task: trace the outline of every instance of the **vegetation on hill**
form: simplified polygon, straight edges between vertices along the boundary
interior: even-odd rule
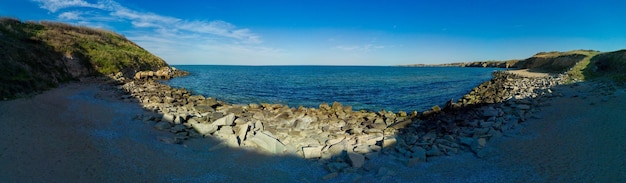
[[[585,69],[583,73],[588,77],[594,77],[605,76],[618,81],[622,82],[626,82],[626,49],[617,51],[603,53],[595,55],[590,61],[589,66]]]
[[[515,64],[514,67],[520,69],[528,69],[532,71],[538,72],[555,73],[562,73],[567,71],[576,65],[583,60],[588,59],[592,56],[599,53],[598,51],[590,50],[573,50],[575,51],[561,52],[541,52],[536,54],[528,59],[522,60]]]
[[[16,18],[0,18],[0,71],[0,99],[13,97],[22,93],[27,93],[44,90],[55,86],[61,83],[85,76],[103,75],[121,72],[126,76],[131,77],[135,72],[143,70],[157,70],[162,67],[167,66],[166,62],[130,41],[123,36],[110,31],[85,27],[52,22],[22,22]]]

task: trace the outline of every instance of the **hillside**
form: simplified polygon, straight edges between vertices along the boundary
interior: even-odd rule
[[[83,76],[106,75],[121,72],[129,79],[135,72],[143,70],[155,70],[168,65],[165,61],[130,41],[123,36],[110,31],[103,30],[52,22],[24,22],[11,18],[0,18],[0,71],[0,99],[18,96],[36,91],[40,91],[56,86],[61,83],[76,79]]]

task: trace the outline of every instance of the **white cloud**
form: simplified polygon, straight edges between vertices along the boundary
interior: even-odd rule
[[[117,22],[127,22],[135,28],[134,30],[123,30],[119,33],[124,33],[131,40],[138,42],[138,44],[160,56],[164,53],[167,54],[175,54],[182,51],[194,50],[228,53],[243,53],[246,55],[261,55],[274,54],[278,53],[275,49],[267,47],[261,46],[262,41],[261,36],[246,28],[240,28],[228,22],[220,20],[184,20],[176,17],[164,16],[149,12],[141,12],[130,9],[112,0],[100,0],[95,3],[91,3],[83,0],[31,0],[40,4],[40,7],[54,13],[58,13],[57,18],[62,21],[80,24],[89,26],[106,27],[110,27],[110,23]],[[203,46],[205,45],[212,45],[211,47]]]
[[[78,11],[70,11],[59,13],[58,18],[64,20],[110,20],[114,18],[130,21],[132,25],[138,28],[150,28],[180,30],[196,33],[202,33],[231,38],[247,43],[260,43],[262,42],[259,36],[248,29],[239,29],[232,24],[221,20],[209,21],[187,21],[172,17],[158,15],[153,13],[139,12],[127,8],[114,1],[108,0],[95,3],[91,3],[81,0],[32,0],[41,4],[40,7],[54,13],[60,10],[70,8],[93,8],[108,12],[110,17],[102,17],[107,15],[93,14],[88,14]],[[85,16],[80,15],[89,15],[89,17]]]
[[[48,10],[52,12],[55,12],[61,9],[73,7],[77,7],[96,8],[100,9],[104,8],[103,4],[93,4],[86,2],[82,0],[33,0],[33,1],[41,3],[40,6],[42,8]]]

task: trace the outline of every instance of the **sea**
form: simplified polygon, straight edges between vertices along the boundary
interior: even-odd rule
[[[331,103],[335,101],[352,106],[354,110],[378,111],[383,110],[396,112],[401,111],[424,111],[435,105],[442,105],[451,99],[456,101],[475,87],[492,78],[491,73],[503,69],[495,68],[437,67],[406,67],[384,66],[234,66],[212,65],[175,65],[176,68],[190,72],[189,76],[171,79],[163,82],[173,87],[185,88],[196,94],[201,94],[207,97],[212,97],[231,104],[272,103],[287,105],[291,107],[317,107],[322,103]]]

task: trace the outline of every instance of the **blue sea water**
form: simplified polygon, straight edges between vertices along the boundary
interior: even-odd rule
[[[317,107],[324,102],[330,103],[337,101],[345,105],[352,105],[354,110],[361,110],[378,111],[382,109],[389,111],[423,111],[435,105],[441,105],[451,99],[457,100],[481,83],[490,79],[492,72],[501,69],[493,68],[428,67],[397,67],[375,66],[246,66],[180,65],[174,67],[190,72],[189,76],[174,79],[164,82],[170,86],[186,88],[197,94],[215,98],[233,104],[266,103],[276,103],[285,104],[291,107]]]

